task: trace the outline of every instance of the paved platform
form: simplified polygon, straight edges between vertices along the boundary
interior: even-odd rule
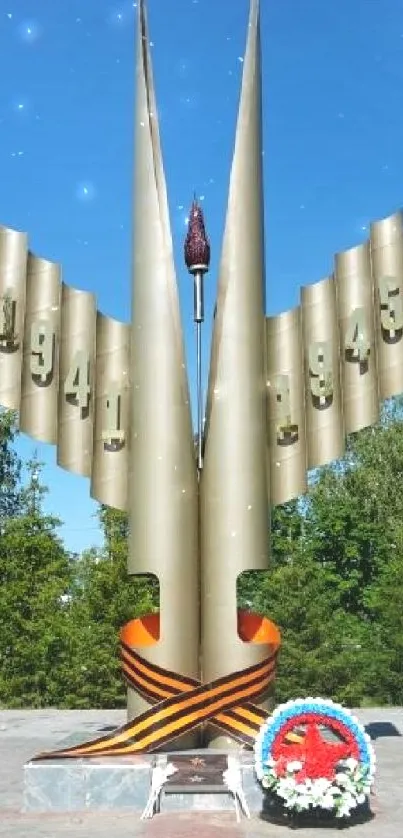
[[[265,823],[257,817],[238,826],[232,813],[176,813],[162,814],[145,824],[140,822],[136,813],[87,813],[34,815],[22,813],[23,765],[34,755],[41,751],[52,749],[75,729],[84,730],[89,739],[101,729],[115,728],[125,720],[123,711],[60,711],[56,710],[36,711],[14,710],[0,712],[0,836],[12,838],[99,838],[194,838],[194,833],[199,838],[288,838],[293,834],[288,828]],[[403,834],[403,708],[357,710],[359,717],[373,738],[378,760],[378,774],[372,807],[375,817],[371,822],[353,827],[348,834],[360,838],[400,838]],[[320,830],[302,829],[297,832],[298,838],[320,838],[340,834],[335,830]]]

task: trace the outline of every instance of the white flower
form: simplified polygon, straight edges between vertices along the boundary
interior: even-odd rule
[[[351,771],[354,771],[358,766],[358,761],[351,757],[344,761],[344,765]]]
[[[296,785],[295,780],[291,777],[282,777],[278,782],[278,787],[280,790],[284,790],[288,792],[290,791],[294,793],[296,790]]]
[[[341,796],[341,797],[339,806],[335,816],[340,817],[349,817],[351,809],[355,808],[357,804],[357,800],[354,796],[347,792]]]
[[[341,788],[349,792],[353,791],[355,787],[353,780],[350,774],[343,772],[338,772],[335,777],[336,781]]]
[[[317,807],[330,808],[331,810],[334,806],[334,802],[331,794],[330,793],[331,787],[331,783],[327,779],[323,778],[318,778],[312,782],[311,792],[312,804]],[[323,799],[327,799],[331,802],[325,807],[323,807]]]
[[[296,772],[296,771],[300,771],[303,767],[301,762],[296,760],[288,763],[287,764],[287,771]]]
[[[347,817],[350,815],[350,811],[348,807],[344,806],[342,806],[337,810],[336,815],[336,817],[340,818]]]
[[[309,809],[311,802],[311,798],[309,795],[303,794],[299,794],[297,802],[297,806],[300,811]]]
[[[323,793],[327,791],[331,785],[330,781],[325,778],[317,778],[313,783],[313,790],[318,793]]]
[[[294,795],[297,789],[295,781],[293,778],[284,777],[279,780],[276,790],[277,795],[287,800],[289,798],[290,794]]]
[[[326,810],[332,810],[335,806],[335,802],[332,794],[328,792],[328,794],[323,795],[321,802],[321,807]]]
[[[341,801],[342,799],[342,804],[349,807],[350,809],[355,807],[356,805],[356,798],[351,793],[347,792],[345,792],[342,796]]]

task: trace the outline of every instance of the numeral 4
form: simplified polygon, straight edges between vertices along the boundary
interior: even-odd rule
[[[368,337],[365,320],[365,311],[363,307],[357,307],[352,312],[348,321],[345,337],[345,349],[348,350],[347,360],[357,360],[361,363],[367,360],[370,353],[370,344]]]
[[[75,354],[68,373],[64,383],[64,392],[66,396],[74,396],[77,404],[82,411],[88,408],[91,390],[89,377],[90,373],[90,366],[89,355],[86,350],[78,350]]]

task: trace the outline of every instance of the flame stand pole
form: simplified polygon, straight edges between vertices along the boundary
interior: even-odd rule
[[[194,273],[194,320],[196,324],[196,331],[197,345],[196,349],[197,361],[197,414],[198,420],[197,424],[198,432],[197,457],[197,464],[199,472],[203,469],[203,408],[202,385],[202,360],[201,345],[202,324],[204,317],[203,272],[200,270]]]
[[[204,320],[204,275],[208,272],[210,263],[210,244],[206,233],[202,209],[194,196],[189,218],[188,231],[184,245],[185,262],[189,272],[193,276],[194,284],[194,320],[196,324],[197,356],[197,410],[198,414],[197,421],[197,466],[200,477],[203,466],[203,407],[202,384],[201,335],[201,326]]]

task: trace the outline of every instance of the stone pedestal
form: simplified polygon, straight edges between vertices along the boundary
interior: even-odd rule
[[[151,757],[141,757],[121,758],[113,759],[100,759],[54,760],[41,763],[29,763],[24,766],[24,787],[23,808],[24,812],[42,812],[103,811],[120,810],[139,811],[143,809],[149,794],[153,761]]]
[[[143,812],[150,792],[153,765],[173,758],[175,754],[171,754],[145,755],[110,758],[58,759],[27,763],[24,767],[24,791],[23,808],[24,812],[123,811]],[[231,811],[234,805],[230,794],[194,793],[162,794],[161,812],[188,811]],[[252,753],[238,752],[242,770],[244,792],[251,812],[260,813],[262,806],[262,793],[254,773]],[[203,757],[203,751],[189,751],[189,756]],[[80,738],[76,733],[75,741]]]

